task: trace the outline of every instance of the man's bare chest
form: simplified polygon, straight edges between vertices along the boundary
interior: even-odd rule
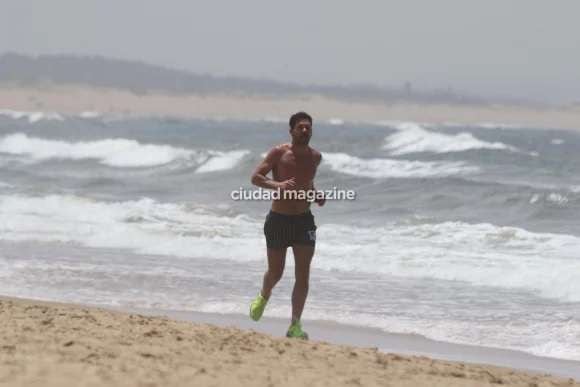
[[[316,170],[316,163],[312,154],[297,155],[292,152],[286,152],[281,157],[278,164],[278,170],[280,174],[288,176],[293,176],[309,180],[313,178]]]

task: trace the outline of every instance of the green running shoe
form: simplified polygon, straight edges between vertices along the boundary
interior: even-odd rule
[[[290,326],[287,332],[286,337],[291,338],[297,338],[301,339],[308,340],[308,334],[302,330],[302,328],[301,324],[298,320],[297,322],[293,322]]]
[[[252,320],[257,321],[261,318],[264,311],[267,303],[267,299],[263,297],[260,293],[252,302],[250,306],[250,313],[249,313]]]

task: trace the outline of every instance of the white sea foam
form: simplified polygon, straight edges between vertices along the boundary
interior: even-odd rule
[[[419,124],[428,128],[435,127],[433,128],[439,127],[462,128],[470,128],[493,129],[503,129],[507,130],[512,129],[527,129],[534,128],[527,125],[516,123],[487,122],[473,123],[462,123],[450,121],[439,123],[429,123]]]
[[[79,114],[79,117],[81,118],[88,119],[92,119],[99,118],[103,115],[101,113],[94,111],[84,111]]]
[[[335,126],[345,125],[344,124],[344,120],[343,120],[339,118],[332,118],[328,120],[328,124]]]
[[[196,172],[202,173],[229,169],[235,166],[249,152],[244,150],[227,152],[210,150],[198,151],[164,145],[142,144],[137,141],[128,139],[107,139],[84,142],[70,142],[32,137],[22,133],[14,133],[0,138],[0,152],[16,155],[26,156],[35,161],[40,161],[52,159],[64,159],[75,160],[94,159],[102,164],[114,167],[154,167],[180,160],[187,161],[199,166]]]
[[[475,323],[471,321],[458,321],[453,315],[445,316],[445,312],[437,313],[437,318],[429,319],[419,317],[402,319],[398,316],[380,315],[362,312],[351,313],[333,310],[329,311],[313,310],[309,308],[309,315],[311,319],[325,321],[335,321],[349,325],[378,328],[390,333],[413,334],[418,334],[433,340],[469,345],[477,345],[523,351],[534,355],[574,360],[580,360],[579,344],[576,338],[580,329],[580,322],[568,320],[567,322],[541,322],[533,321],[528,324],[514,323],[502,321],[486,320]],[[290,311],[279,308],[272,308],[268,313],[274,313],[278,317],[286,317]]]
[[[470,174],[480,171],[478,167],[472,166],[462,162],[428,162],[388,159],[384,158],[364,159],[353,156],[343,153],[323,153],[323,160],[324,164],[329,165],[331,169],[337,172],[363,177],[380,178],[412,178],[441,177]]]
[[[421,122],[415,121],[415,122],[391,120],[381,120],[379,121],[361,121],[361,123],[366,123],[378,126],[382,126],[394,128],[397,128],[401,125],[405,125],[409,124],[418,125],[425,128],[434,129],[443,127],[454,128],[472,128],[509,130],[516,129],[543,129],[539,127],[515,123],[488,122],[472,123],[465,123],[449,121],[439,122]]]
[[[190,208],[185,205],[158,203],[150,199],[122,202],[101,202],[75,196],[61,196],[31,197],[15,195],[0,196],[0,215],[4,221],[0,224],[0,239],[15,241],[31,240],[49,242],[72,242],[91,247],[106,247],[130,249],[138,253],[207,258],[255,259],[255,247],[261,246],[262,236],[255,224],[243,216],[234,217],[222,216],[199,207]]]
[[[524,125],[516,123],[509,123],[489,122],[480,122],[482,123],[478,123],[469,125],[464,125],[464,126],[481,128],[488,129],[511,129],[526,128],[526,125]]]
[[[551,144],[556,145],[560,145],[564,144],[565,141],[561,139],[557,138],[551,140]]]
[[[319,259],[313,264],[320,269],[388,275],[409,278],[426,278],[465,282],[473,285],[525,290],[544,297],[565,301],[580,301],[580,282],[576,280],[580,272],[580,238],[563,234],[533,233],[516,227],[501,227],[490,224],[468,224],[460,222],[447,222],[438,224],[389,224],[382,227],[358,227],[343,225],[320,225],[318,232]],[[0,240],[64,242],[99,248],[124,248],[139,253],[210,259],[227,259],[242,262],[261,260],[261,256],[255,252],[263,250],[262,220],[241,215],[232,216],[200,207],[158,202],[148,199],[123,202],[101,202],[75,196],[32,197],[16,195],[0,195]]]
[[[262,121],[272,123],[277,123],[275,124],[282,123],[288,123],[288,119],[286,118],[281,117],[277,116],[267,116],[263,118]]]
[[[565,195],[556,192],[552,192],[547,194],[533,194],[529,201],[530,204],[535,204],[539,202],[543,202],[548,204],[557,206],[562,207],[567,205],[570,199]]]
[[[45,120],[50,121],[54,120],[59,121],[63,121],[64,117],[60,114],[53,112],[27,111],[4,110],[0,110],[0,116],[4,116],[9,117],[13,119],[19,119],[26,118],[30,123],[34,123]]]
[[[569,201],[568,197],[565,196],[558,193],[550,193],[547,197],[547,199],[548,201],[558,205],[564,205],[568,203]]]
[[[249,151],[245,150],[239,151],[221,152],[215,151],[211,151],[208,153],[210,157],[207,161],[196,170],[196,173],[203,173],[219,171],[231,169],[241,161],[244,157],[250,153]]]
[[[397,125],[398,132],[388,136],[385,140],[383,148],[389,150],[394,155],[401,155],[413,153],[426,152],[440,153],[459,152],[475,149],[481,149],[504,150],[518,152],[518,149],[500,142],[488,142],[477,139],[471,134],[466,132],[453,135],[431,132],[416,123],[404,123]]]
[[[399,125],[408,123],[408,121],[392,120],[381,120],[377,121],[373,121],[369,122],[369,124],[391,128],[397,128]],[[425,123],[421,123],[415,122],[415,124],[420,125],[429,125]]]
[[[444,222],[446,223],[401,226],[389,225],[382,228],[359,228],[335,225],[320,231],[320,250],[325,252],[327,259],[319,261],[328,269],[382,273],[404,277],[427,278],[467,282],[474,285],[506,288],[523,289],[537,293],[541,296],[570,301],[580,301],[580,282],[575,279],[580,274],[580,260],[576,252],[580,250],[580,238],[564,234],[532,233],[516,227],[501,227],[490,224],[468,224],[460,222]]]

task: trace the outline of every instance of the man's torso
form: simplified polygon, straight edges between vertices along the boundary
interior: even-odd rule
[[[291,189],[298,192],[313,190],[313,182],[320,159],[320,153],[314,149],[308,146],[303,149],[297,150],[293,150],[290,144],[284,144],[279,146],[280,150],[280,156],[272,171],[274,180],[279,181],[284,181],[293,177],[295,178],[295,186]],[[305,212],[310,208],[310,203],[306,200],[285,198],[282,191],[280,200],[273,201],[272,206],[273,211],[284,214],[300,214]]]

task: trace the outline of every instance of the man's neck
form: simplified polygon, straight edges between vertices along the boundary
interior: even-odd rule
[[[305,152],[309,150],[309,145],[307,144],[300,144],[292,143],[291,146],[292,151],[293,151],[301,153]]]

